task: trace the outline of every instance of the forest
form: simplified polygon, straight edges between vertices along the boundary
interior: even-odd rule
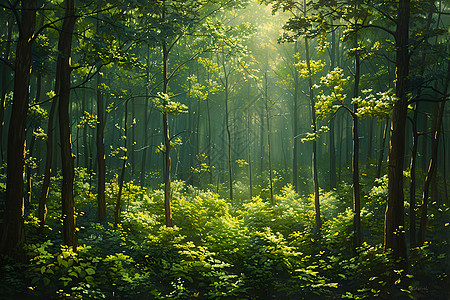
[[[450,90],[450,0],[442,0],[62,0],[0,0],[0,299],[450,299],[450,210],[448,172],[450,168]]]

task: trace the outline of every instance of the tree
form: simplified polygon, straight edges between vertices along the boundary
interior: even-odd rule
[[[6,196],[4,219],[0,242],[0,253],[9,255],[20,256],[22,247],[25,241],[24,222],[24,171],[25,155],[26,133],[26,118],[28,110],[30,87],[30,83],[32,56],[32,47],[35,37],[36,14],[37,4],[35,0],[23,0],[21,3],[21,18],[16,20],[19,27],[19,38],[17,42],[14,81],[14,91],[11,118],[8,131]],[[16,10],[15,6],[9,9]]]
[[[9,82],[8,82],[10,70],[11,66],[6,63],[10,63],[9,62],[11,54],[11,45],[13,25],[13,15],[9,14],[8,18],[6,18],[7,22],[7,33],[6,40],[7,38],[4,54],[4,58],[7,62],[3,62],[1,70],[1,84],[0,109],[0,157],[3,164],[4,158],[3,139],[4,121],[6,102],[6,97],[8,89]]]
[[[64,243],[76,249],[78,244],[75,216],[75,211],[73,190],[74,172],[74,156],[72,152],[70,121],[69,111],[71,83],[71,62],[72,37],[76,19],[75,12],[75,0],[65,0],[65,15],[59,37],[58,48],[59,53],[57,63],[57,81],[60,81],[56,88],[58,96],[58,110],[61,148],[62,170],[63,179],[62,184],[62,205],[63,227],[63,233]]]
[[[388,163],[388,201],[385,215],[384,234],[384,249],[392,249],[393,258],[402,260],[406,264],[407,254],[405,237],[404,208],[403,175],[404,158],[405,148],[405,131],[408,97],[408,87],[409,63],[410,55],[408,47],[409,43],[409,30],[410,0],[399,0],[397,11],[395,38],[396,52],[396,69],[395,94],[398,99],[393,108],[391,126],[391,133]]]

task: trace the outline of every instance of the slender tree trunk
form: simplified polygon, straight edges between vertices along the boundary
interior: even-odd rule
[[[135,144],[136,139],[135,138],[136,130],[135,121],[134,121],[136,116],[135,105],[135,101],[132,101],[131,105],[131,109],[132,119],[133,120],[131,130],[131,144],[130,148],[131,170],[131,177],[134,182],[135,179],[135,148],[136,142]]]
[[[169,131],[168,120],[168,114],[165,112],[163,112],[163,131],[165,148],[164,155],[165,159],[164,170],[164,179],[165,187],[164,185],[165,213],[165,219],[167,227],[172,227],[173,223],[171,205],[171,158],[170,156],[171,148]],[[168,81],[168,54],[167,45],[164,40],[162,44],[163,60],[163,88],[162,92],[165,94],[167,93]],[[164,106],[168,103],[164,102]]]
[[[295,191],[298,192],[298,141],[297,135],[298,137],[298,101],[299,79],[297,68],[293,68],[294,88],[294,94],[293,125],[293,166],[292,164],[293,172],[293,176],[292,183]],[[298,64],[298,58],[297,54],[298,50],[298,44],[295,40],[294,49],[294,64]]]
[[[320,231],[321,225],[320,207],[319,190],[318,176],[317,167],[317,143],[315,139],[312,142],[312,170],[314,190],[315,219],[316,227],[317,230]],[[306,60],[307,68],[309,75],[308,80],[308,84],[310,104],[311,115],[312,129],[314,134],[316,134],[317,130],[314,97],[312,81],[312,76],[310,64],[309,49],[309,39],[305,35],[305,42]],[[306,0],[303,1],[304,9],[304,14],[306,18]]]
[[[209,182],[212,186],[213,182],[212,165],[211,166],[212,157],[211,159],[212,154],[212,150],[211,137],[212,139],[211,132],[211,120],[209,104],[209,98],[207,98],[206,101],[207,110],[208,122],[208,165],[210,166],[209,177]]]
[[[229,179],[230,199],[232,202],[233,198],[233,183],[232,178],[233,180],[232,171],[232,164],[231,143],[231,134],[229,122],[229,111],[228,102],[229,100],[228,77],[229,76],[225,75],[225,114],[226,130],[228,142],[228,167]]]
[[[410,56],[408,48],[410,5],[410,0],[399,0],[398,9],[397,26],[395,34],[396,46],[397,51],[396,56],[396,73],[395,90],[398,101],[395,103],[392,114],[391,133],[389,157],[388,162],[388,201],[385,215],[384,236],[384,246],[385,250],[392,249],[393,259],[400,259],[402,265],[407,265],[407,257],[405,236],[404,211],[403,174],[405,147],[405,131],[407,107],[407,100],[408,84],[407,80],[409,73],[409,60]]]
[[[260,173],[263,173],[264,169],[264,163],[265,149],[264,140],[265,132],[264,134],[265,128],[265,121],[263,108],[261,106],[260,119],[260,162]]]
[[[352,130],[353,140],[352,170],[353,194],[353,201],[354,219],[353,223],[354,235],[353,245],[354,249],[354,253],[356,254],[356,250],[361,244],[361,220],[360,216],[361,212],[360,195],[359,168],[359,147],[358,124],[358,116],[356,115],[358,108],[357,104],[354,104],[352,116],[353,124]],[[355,73],[354,94],[354,98],[358,98],[359,94],[360,70],[360,60],[359,53],[355,53]],[[355,46],[357,46],[357,39],[355,36]]]
[[[97,185],[98,183],[97,206],[97,217],[100,222],[106,219],[106,205],[105,192],[106,170],[106,162],[104,144],[104,131],[105,123],[104,116],[105,112],[104,107],[104,102],[101,90],[101,76],[99,73],[97,76],[97,116],[98,120],[96,130],[96,144],[97,152],[98,174],[98,178]]]
[[[416,239],[416,195],[415,197],[416,191],[416,173],[415,171],[416,167],[416,163],[418,143],[417,120],[418,113],[419,107],[419,102],[415,106],[413,120],[413,141],[411,158],[410,167],[410,209],[409,213],[410,223],[410,247],[415,248],[417,244]]]
[[[83,138],[83,149],[84,163],[84,167],[89,171],[90,171],[89,166],[89,153],[88,134],[88,127],[89,126],[85,125],[82,132]],[[85,89],[82,89],[82,114],[84,115],[86,111],[86,93]]]
[[[268,148],[267,146],[268,152],[269,173],[269,182],[270,198],[270,202],[273,206],[274,204],[273,189],[273,180],[272,175],[273,177],[271,158],[271,154],[270,131],[271,133],[270,124],[270,118],[268,104],[269,99],[268,98],[268,87],[267,70],[265,73],[265,88],[264,93],[265,101],[265,105],[267,124],[267,130]]]
[[[7,169],[6,192],[5,206],[2,230],[0,241],[0,253],[14,256],[21,260],[22,251],[22,247],[25,241],[24,222],[24,171],[25,155],[26,133],[26,118],[28,110],[30,87],[30,82],[32,59],[32,45],[36,22],[36,0],[23,0],[21,9],[21,26],[19,29],[19,38],[17,43],[14,82],[14,92],[11,116],[8,132],[7,159]]]
[[[96,77],[97,89],[96,87],[97,116],[98,120],[96,128],[96,137],[97,159],[98,168],[97,189],[97,218],[100,222],[106,220],[106,205],[105,192],[106,170],[106,164],[105,151],[104,138],[105,116],[104,102],[102,93],[101,88],[102,80],[101,75],[99,72]],[[97,11],[97,34],[100,35],[100,21],[99,14]],[[100,11],[101,7],[101,0],[97,4],[97,10]]]
[[[2,77],[1,86],[2,86],[0,102],[0,147],[1,165],[4,161],[3,136],[4,119],[6,104],[6,96],[8,88],[9,82],[8,83],[9,75],[9,66],[3,63],[2,68],[2,74],[1,79]],[[7,22],[8,26],[7,33],[7,38],[4,55],[4,59],[8,61],[10,60],[10,54],[13,24],[13,19],[14,18],[10,17]]]
[[[53,156],[53,152],[54,122],[54,117],[57,105],[57,99],[53,99],[49,115],[47,134],[46,147],[46,159],[44,172],[44,176],[40,199],[39,201],[38,216],[40,223],[40,227],[39,231],[43,231],[46,219],[47,211],[47,207],[46,205],[48,197],[50,181],[51,173],[51,169]],[[55,92],[59,94],[59,89],[55,89]]]
[[[445,101],[442,101],[437,116],[437,120],[435,128],[432,139],[432,151],[428,170],[424,185],[423,198],[422,196],[421,216],[419,229],[418,236],[418,244],[421,245],[425,242],[427,221],[429,193],[430,185],[434,175],[437,171],[437,162],[439,141],[441,132],[443,117],[445,109]],[[444,86],[444,90],[443,95],[447,95],[449,82],[450,78],[450,64],[449,62],[447,72],[447,77]]]
[[[114,228],[116,228],[119,223],[120,217],[121,203],[121,199],[124,181],[126,166],[127,157],[127,153],[124,153],[124,159],[123,157],[121,172],[118,184],[119,189],[115,209]],[[128,102],[127,100],[125,103],[125,108],[124,129],[124,148],[127,149],[127,122],[128,112],[127,108]]]
[[[248,161],[249,181],[249,189],[250,201],[253,197],[253,193],[252,174],[252,168],[251,149],[251,140],[250,135],[251,125],[249,109],[247,106],[247,135],[248,155]]]
[[[335,141],[335,116],[330,120],[329,135],[329,146],[330,168],[330,175],[329,173],[330,187],[331,189],[336,188],[337,184],[336,179],[336,164]],[[330,64],[330,70],[334,70],[336,64],[335,63],[336,58],[335,56],[336,50],[335,33],[334,29],[331,34],[331,41]],[[333,27],[333,20],[330,21]]]
[[[425,171],[427,168],[427,164],[428,160],[427,156],[427,149],[428,145],[427,141],[428,129],[428,114],[426,111],[423,115],[424,119],[423,118],[423,123],[422,142],[422,155],[421,166],[423,171]]]
[[[74,199],[73,192],[74,170],[74,157],[72,151],[69,110],[70,100],[70,83],[71,68],[70,64],[72,36],[76,18],[74,12],[74,0],[66,0],[66,12],[59,38],[58,48],[59,54],[57,63],[59,67],[60,88],[59,103],[59,121],[61,148],[62,168],[63,181],[62,184],[62,204],[63,226],[63,235],[65,245],[71,246],[76,250],[78,243],[76,229]]]
[[[27,178],[26,179],[27,193],[25,203],[29,205],[31,204],[32,198],[32,181],[31,177],[33,170],[33,169],[30,165],[26,165],[26,174]],[[36,81],[36,90],[35,103],[39,103],[40,102],[40,98],[42,86],[42,75],[40,72],[37,76]],[[34,133],[34,129],[39,127],[40,125],[40,121],[38,121],[36,125],[35,123],[32,128],[31,135],[31,140],[29,150],[29,157],[32,158],[34,153],[34,148],[36,139]]]
[[[150,65],[150,49],[148,44],[147,47],[147,63],[146,86],[146,93],[144,109],[144,147],[142,157],[141,171],[140,178],[140,186],[144,188],[146,184],[145,180],[145,176],[147,160],[147,153],[148,137],[149,117],[147,113],[148,111],[149,97]]]

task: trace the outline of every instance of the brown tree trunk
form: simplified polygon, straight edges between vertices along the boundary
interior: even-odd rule
[[[270,135],[271,131],[270,124],[270,118],[268,104],[269,99],[268,98],[268,87],[267,70],[264,77],[265,81],[264,98],[265,96],[265,105],[267,124],[267,138],[268,144],[267,142],[268,148],[267,146],[268,151],[269,175],[269,182],[270,198],[270,202],[273,206],[274,205],[273,184],[273,180],[272,175],[273,177],[271,158],[271,142]]]
[[[361,244],[361,220],[360,216],[361,212],[360,195],[359,168],[359,147],[358,124],[358,116],[356,115],[358,107],[357,104],[354,104],[352,118],[353,122],[352,131],[353,144],[352,167],[353,197],[353,202],[354,218],[353,223],[354,237],[353,244],[354,252],[356,255],[356,250]],[[355,73],[354,94],[354,98],[358,98],[359,94],[360,70],[360,58],[358,52],[355,55]],[[355,37],[355,46],[357,46],[357,40]]]
[[[423,198],[422,196],[421,216],[419,229],[418,236],[418,245],[422,245],[425,241],[427,221],[429,193],[430,185],[433,178],[437,171],[437,162],[439,141],[441,132],[443,117],[445,109],[445,105],[446,101],[442,101],[437,115],[437,119],[435,129],[433,133],[432,142],[432,149],[430,161],[428,170],[424,185]],[[447,96],[448,88],[450,77],[450,62],[447,71],[447,77],[444,86],[444,90],[443,95]]]
[[[125,173],[127,158],[127,153],[124,153],[124,155],[121,172],[118,184],[119,188],[118,193],[115,210],[114,227],[116,228],[119,223],[121,206],[121,199],[124,181]],[[124,148],[127,149],[127,124],[128,112],[127,108],[128,102],[127,100],[125,103],[125,108],[124,129]]]
[[[385,215],[384,234],[384,250],[392,249],[393,258],[401,261],[403,265],[407,265],[407,257],[405,236],[404,211],[403,172],[405,148],[405,131],[407,108],[407,100],[408,84],[407,80],[409,73],[409,58],[410,56],[408,48],[410,5],[410,0],[399,0],[398,9],[397,26],[395,34],[396,47],[397,51],[396,56],[396,73],[395,90],[398,101],[395,103],[392,114],[391,133],[389,157],[388,162],[388,198],[387,207]]]
[[[66,246],[71,246],[76,250],[78,243],[76,230],[74,198],[73,194],[74,168],[74,156],[72,152],[69,109],[70,101],[70,80],[71,68],[70,64],[72,37],[76,18],[74,14],[74,0],[66,0],[66,9],[65,16],[60,34],[58,46],[59,55],[57,61],[59,73],[57,75],[60,79],[59,88],[60,92],[59,99],[59,122],[61,149],[62,169],[63,180],[62,183],[62,196],[63,234],[64,242]]]
[[[298,135],[298,100],[299,80],[298,71],[294,66],[293,70],[294,88],[293,102],[294,100],[293,119],[293,162],[292,160],[293,176],[292,183],[295,191],[298,192],[298,146],[299,142],[297,137]],[[295,40],[294,49],[294,64],[298,64],[298,58],[297,54],[298,50],[298,44]]]
[[[147,46],[147,63],[146,86],[146,94],[144,108],[144,133],[143,131],[144,137],[144,145],[142,157],[142,161],[140,179],[140,186],[144,188],[146,184],[145,180],[145,176],[147,161],[147,154],[148,136],[149,118],[148,111],[149,101],[150,101],[149,97],[149,93],[150,67],[150,49],[148,45]]]
[[[335,141],[335,116],[330,120],[329,133],[329,146],[330,168],[330,175],[329,173],[330,187],[331,189],[336,188],[337,184],[336,177],[336,164]],[[336,48],[336,44],[335,31],[333,30],[331,34],[331,41],[330,64],[330,70],[334,70],[336,63],[335,64],[336,56],[335,58]],[[330,21],[333,27],[333,20]]]
[[[317,143],[315,139],[312,142],[312,170],[314,190],[315,219],[316,227],[317,230],[320,231],[321,225],[320,207],[319,190],[318,176],[317,165]],[[305,36],[305,42],[306,60],[307,68],[309,75],[308,80],[309,98],[310,102],[311,118],[313,133],[316,134],[317,130],[315,108],[314,97],[311,72],[309,52],[309,42],[308,37]],[[303,1],[304,9],[304,14],[306,18],[306,0]]]
[[[165,222],[167,227],[172,227],[173,223],[171,205],[171,159],[170,155],[171,149],[169,129],[168,120],[168,114],[165,112],[163,112],[163,132],[165,149],[164,154],[165,161],[164,168],[164,196],[165,218]],[[167,94],[168,82],[168,54],[167,45],[164,40],[162,45],[163,59],[163,88],[162,92]],[[166,105],[165,101],[163,105]]]
[[[251,123],[249,109],[247,106],[247,136],[248,156],[248,162],[249,182],[249,195],[251,200],[253,197],[253,189],[252,172],[252,168],[251,149],[251,136],[250,138]]]
[[[39,201],[38,216],[40,223],[40,231],[42,232],[44,228],[47,213],[47,209],[46,205],[48,197],[50,181],[51,173],[51,168],[53,156],[53,152],[54,122],[54,117],[57,105],[57,99],[53,99],[49,115],[47,134],[46,147],[46,159],[44,172],[44,176],[40,199]],[[54,91],[59,95],[59,87]],[[59,84],[59,79],[57,79],[57,84]]]
[[[97,76],[97,118],[98,118],[96,134],[97,159],[98,165],[98,180],[97,209],[97,217],[100,222],[106,219],[105,183],[106,179],[106,162],[104,144],[104,129],[105,125],[104,114],[105,114],[104,107],[104,102],[100,88],[101,84],[101,76],[99,73]]]
[[[4,217],[0,242],[0,253],[15,256],[20,259],[22,252],[22,247],[25,241],[24,222],[24,171],[25,155],[26,133],[26,120],[28,109],[30,86],[33,35],[35,30],[36,20],[36,0],[22,0],[21,25],[19,29],[19,38],[17,43],[14,82],[14,92],[11,116],[8,132],[6,193]]]
[[[413,125],[413,141],[411,157],[410,168],[410,205],[409,216],[410,222],[409,226],[410,234],[410,248],[415,248],[417,244],[416,241],[416,195],[415,197],[416,191],[416,163],[418,143],[417,120],[418,113],[419,107],[419,103],[417,103],[414,108]]]
[[[6,94],[8,89],[9,81],[8,83],[9,75],[9,70],[8,72],[9,66],[3,63],[2,68],[2,74],[1,78],[2,78],[1,86],[2,86],[0,102],[0,151],[1,163],[3,163],[4,158],[3,139],[3,135],[4,119],[6,103]],[[8,25],[7,34],[7,39],[5,47],[4,58],[5,60],[9,61],[10,57],[10,54],[13,24],[13,19],[11,16],[7,21]]]

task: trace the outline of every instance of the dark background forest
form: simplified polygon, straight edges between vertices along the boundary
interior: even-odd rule
[[[450,221],[448,181],[450,142],[449,82],[450,78],[449,0],[412,0],[151,0],[114,1],[66,0],[0,0],[0,299],[375,299],[450,299],[449,259]]]

